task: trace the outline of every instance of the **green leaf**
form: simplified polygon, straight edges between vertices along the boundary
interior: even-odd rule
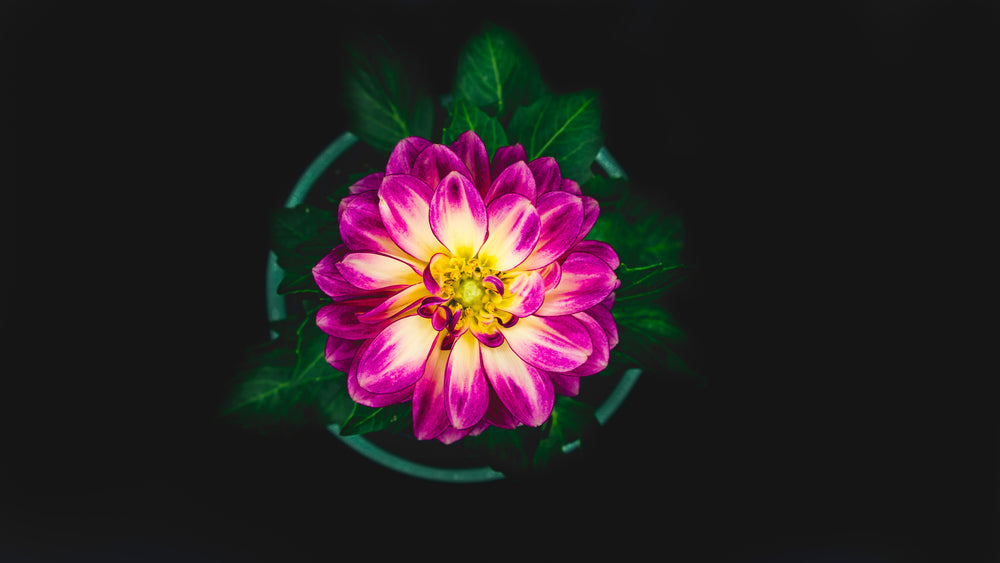
[[[508,131],[513,140],[523,145],[529,161],[544,156],[551,156],[558,162],[563,176],[584,184],[593,175],[590,168],[603,142],[603,135],[600,129],[601,111],[596,93],[592,91],[583,91],[571,94],[546,96],[528,107],[519,107],[512,119]]]
[[[616,324],[620,327],[625,327],[649,336],[665,346],[670,346],[686,342],[686,337],[673,318],[667,311],[660,307],[639,303],[619,306],[616,299],[616,304],[613,311]]]
[[[597,423],[594,407],[564,396],[557,396],[555,405],[550,419],[546,424],[548,432],[546,437],[542,439],[535,451],[533,462],[535,469],[544,469],[561,458],[564,453],[568,453],[569,448],[578,447],[585,432]]]
[[[675,214],[667,214],[658,205],[641,195],[632,191],[620,202],[607,206],[602,206],[600,215],[587,238],[606,242],[614,248],[623,263],[638,265],[660,264],[664,266],[675,266],[680,264],[680,254],[683,247],[684,230],[680,217]]]
[[[475,459],[484,459],[490,467],[505,474],[509,477],[525,475],[531,470],[533,459],[533,453],[540,439],[540,429],[522,426],[514,429],[504,429],[491,426],[477,436],[469,436],[460,441],[461,447],[468,449]]]
[[[539,99],[546,91],[536,62],[522,42],[510,31],[488,24],[483,32],[471,39],[461,50],[452,92],[457,97],[466,99],[472,105],[481,109],[505,123],[518,106],[527,106]]]
[[[278,258],[278,265],[283,269],[285,274],[278,288],[278,294],[317,292],[311,269],[333,248],[340,243],[339,231],[333,212],[307,205],[300,205],[293,208],[283,208],[272,211],[271,234],[271,246]]]
[[[271,247],[280,258],[284,257],[288,258],[297,253],[297,247],[306,244],[315,245],[317,239],[322,234],[327,241],[335,240],[339,241],[339,234],[334,216],[330,211],[303,204],[292,208],[281,208],[273,210],[271,216]]]
[[[410,136],[431,137],[433,114],[432,99],[419,84],[415,75],[405,72],[397,54],[383,41],[374,41],[364,45],[356,45],[349,47],[351,59],[345,82],[346,87],[344,100],[349,116],[349,129],[362,140],[378,150],[389,152],[400,139]]]
[[[294,265],[290,271],[286,270],[285,275],[277,288],[277,293],[281,295],[303,293],[321,293],[316,285],[311,270],[306,270],[298,265]]]
[[[620,338],[618,347],[611,351],[612,361],[615,365],[624,364],[622,367],[634,366],[660,373],[669,373],[692,377],[699,381],[702,385],[706,384],[704,377],[690,369],[677,353],[676,348],[686,342],[686,336],[668,312],[655,304],[651,305],[647,302],[629,302],[619,305],[617,299],[613,312]]]
[[[411,404],[407,402],[384,407],[374,408],[359,404],[355,404],[350,415],[346,420],[340,432],[343,436],[368,433],[388,429],[400,429],[412,424],[411,415]]]
[[[462,133],[472,130],[484,141],[488,156],[491,160],[497,148],[508,145],[508,140],[506,134],[500,122],[461,98],[454,101],[448,109],[452,120],[443,133],[442,143],[451,145]]]
[[[346,375],[332,368],[325,360],[326,335],[315,326],[310,313],[297,329],[295,347],[288,346],[287,328],[282,331],[278,341],[252,354],[243,370],[222,412],[223,416],[228,417],[243,426],[262,429],[313,422],[318,417],[325,423],[335,421],[336,411],[324,402],[334,398],[346,388]]]
[[[642,267],[631,268],[623,263],[615,272],[621,282],[621,286],[616,290],[616,304],[635,299],[650,302],[684,279],[690,271],[688,266],[656,264]]]

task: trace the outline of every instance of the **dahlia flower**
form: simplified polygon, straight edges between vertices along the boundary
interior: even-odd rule
[[[619,337],[611,309],[619,282],[613,270],[620,264],[613,248],[602,242],[584,239],[598,217],[598,202],[582,194],[577,182],[562,177],[557,162],[548,156],[528,162],[522,145],[499,147],[491,163],[482,140],[470,130],[448,147],[415,137],[405,138],[394,147],[384,172],[373,173],[356,182],[338,207],[341,243],[313,268],[315,282],[333,301],[319,310],[315,322],[327,334],[326,361],[347,374],[348,392],[355,402],[377,408],[411,400],[414,436],[450,443],[493,425],[504,428],[542,425],[552,413],[555,393],[576,395],[580,378],[603,370]]]

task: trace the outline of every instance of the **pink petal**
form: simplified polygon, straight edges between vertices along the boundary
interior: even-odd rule
[[[451,149],[444,145],[434,144],[424,149],[418,156],[414,163],[411,175],[418,178],[431,187],[436,188],[442,179],[452,172],[457,172],[464,176],[471,182],[474,180],[468,168],[462,161]]]
[[[446,306],[438,306],[432,310],[433,312],[430,317],[432,322],[432,326],[434,330],[441,331],[453,323],[453,314],[450,308]]]
[[[358,316],[378,306],[384,298],[377,297],[336,302],[322,307],[317,311],[316,320],[317,326],[328,335],[351,340],[373,338],[384,328],[388,325],[388,322],[375,324],[360,322]]]
[[[433,193],[432,189],[419,179],[406,175],[387,175],[378,191],[380,199],[379,210],[386,229],[393,241],[403,250],[419,260],[427,260],[435,253],[447,251],[433,234],[429,221],[429,213],[430,203]]]
[[[502,333],[496,329],[496,324],[490,326],[487,330],[482,330],[476,325],[472,325],[469,330],[480,343],[491,348],[495,348],[504,342],[504,338]]]
[[[562,178],[560,186],[560,190],[566,192],[581,196],[583,195],[579,185],[576,181],[566,178]]]
[[[604,300],[615,288],[618,280],[613,271],[602,259],[585,252],[575,252],[568,255],[561,267],[561,278],[558,285],[547,292],[545,302],[535,314],[545,316],[553,316],[566,315],[587,310]]]
[[[420,440],[425,440],[435,438],[447,429],[449,425],[445,399],[445,390],[446,380],[445,371],[449,355],[435,346],[427,360],[425,369],[422,376],[415,384],[413,398],[412,412],[415,437]]]
[[[485,416],[477,425],[467,430],[469,436],[477,436],[487,429],[491,425],[486,420]]]
[[[415,160],[420,153],[427,147],[431,145],[431,141],[418,137],[411,137],[400,140],[394,148],[389,158],[386,168],[385,174],[410,174]]]
[[[584,216],[580,230],[575,242],[579,242],[587,236],[598,219],[599,213],[599,204],[595,199],[584,195],[582,198],[584,209]]]
[[[452,151],[459,157],[469,170],[473,181],[481,198],[484,196],[490,185],[491,181],[489,157],[485,145],[479,136],[472,131],[468,131],[459,136],[451,146]]]
[[[458,429],[470,428],[479,422],[485,414],[489,403],[489,391],[486,377],[481,364],[480,343],[467,333],[455,341],[448,358],[445,373],[445,401],[451,425]]]
[[[483,282],[484,286],[487,284],[491,285],[493,290],[500,295],[504,295],[505,288],[503,283],[501,279],[494,275],[488,275],[483,278]]]
[[[528,165],[534,177],[536,186],[536,192],[539,196],[550,191],[559,191],[561,186],[562,179],[560,169],[554,158],[550,157],[543,157],[530,162]]]
[[[515,326],[502,330],[507,343],[514,352],[524,361],[542,370],[566,372],[583,364],[593,351],[593,345],[587,327],[578,320],[570,316],[546,317],[530,316],[521,319]]]
[[[393,318],[404,312],[410,311],[418,306],[423,298],[428,296],[427,290],[422,283],[417,283],[388,297],[380,304],[376,307],[358,317],[359,321],[367,323],[378,323]]]
[[[357,194],[368,191],[373,191],[378,189],[385,174],[384,172],[377,172],[367,175],[357,181],[349,187],[349,194]]]
[[[571,315],[586,327],[594,350],[583,364],[565,373],[572,376],[585,376],[595,374],[605,369],[608,365],[610,348],[607,334],[599,322],[584,312]]]
[[[479,251],[480,260],[501,271],[512,269],[523,261],[533,250],[537,242],[540,228],[540,220],[536,209],[526,197],[516,194],[506,194],[491,202],[487,207],[489,236]]]
[[[530,202],[535,203],[536,189],[535,180],[528,166],[522,161],[518,161],[505,169],[494,179],[484,199],[487,204],[503,195],[512,193],[521,195],[527,198]]]
[[[337,264],[337,269],[346,281],[359,288],[369,290],[375,290],[410,286],[422,282],[422,276],[409,265],[395,258],[370,252],[354,252],[346,254],[342,260]]]
[[[486,413],[483,420],[490,425],[505,429],[512,429],[522,424],[505,406],[491,386],[489,390],[490,394],[490,402]]]
[[[506,343],[496,348],[481,348],[482,362],[489,380],[499,399],[512,415],[525,424],[532,426],[539,426],[547,420],[551,413],[554,403],[554,390],[550,379],[545,373],[521,360]]]
[[[341,201],[339,224],[340,233],[345,245],[353,251],[369,251],[388,255],[403,261],[414,267],[419,263],[415,259],[405,252],[394,242],[383,224],[379,208],[379,198],[376,191],[367,191]]]
[[[344,245],[338,245],[312,269],[314,280],[322,291],[336,301],[360,297],[369,296],[371,292],[357,287],[347,282],[340,273],[336,265],[341,261],[348,250]]]
[[[430,320],[417,315],[412,315],[395,321],[380,332],[362,356],[358,371],[358,384],[372,393],[390,393],[395,392],[415,383],[423,375],[428,356],[436,343],[439,333],[432,328]]]
[[[562,191],[554,191],[540,195],[537,200],[536,207],[540,217],[540,232],[538,242],[532,254],[520,265],[520,269],[531,270],[545,267],[563,255],[576,241],[584,216],[584,208],[580,197]]]
[[[431,228],[436,237],[455,257],[472,258],[479,250],[486,238],[487,230],[487,216],[485,204],[472,182],[464,176],[456,172],[450,172],[439,184],[431,199],[429,219]]]
[[[553,262],[539,271],[543,279],[545,290],[548,291],[555,287],[561,279],[561,265],[557,262]]]
[[[491,165],[491,177],[495,179],[499,176],[501,172],[511,165],[519,161],[526,161],[526,153],[521,143],[514,144],[516,145],[498,148],[493,158]]]
[[[374,408],[379,408],[408,401],[414,393],[414,385],[409,386],[395,393],[381,394],[371,393],[358,385],[357,378],[357,372],[360,359],[372,342],[369,338],[363,341],[353,360],[349,369],[347,379],[347,388],[349,396],[357,403]]]
[[[343,197],[338,204],[338,223],[342,218],[343,214],[351,202],[357,198],[359,194],[354,194]]]
[[[498,306],[499,309],[509,312],[518,317],[524,317],[534,314],[543,303],[545,296],[545,287],[543,278],[539,271],[517,272],[510,281],[502,300]]]
[[[609,348],[613,349],[619,343],[619,337],[616,323],[609,308],[603,304],[598,304],[585,312],[597,321],[605,332],[609,343]]]
[[[620,266],[620,261],[617,254],[610,245],[602,241],[590,240],[582,240],[577,243],[573,249],[573,252],[587,252],[600,258],[612,269],[616,269]]]
[[[435,438],[444,444],[449,445],[472,433],[474,428],[460,430],[450,426]]]
[[[552,382],[556,394],[573,397],[579,394],[580,386],[580,378],[553,372],[546,372]]]
[[[365,340],[351,340],[333,336],[329,336],[325,350],[325,359],[331,366],[338,370],[347,373],[355,357],[357,352],[361,347]]]

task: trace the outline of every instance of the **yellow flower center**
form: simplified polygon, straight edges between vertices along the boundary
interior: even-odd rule
[[[455,298],[465,307],[471,307],[479,303],[484,293],[484,289],[481,282],[474,279],[467,279],[462,282],[458,292]]]
[[[447,260],[441,260],[432,273],[442,288],[438,296],[450,299],[445,305],[452,309],[453,313],[461,315],[454,328],[459,331],[470,323],[476,323],[482,331],[492,326],[498,314],[505,321],[509,320],[510,315],[497,310],[497,306],[503,299],[495,284],[484,280],[489,276],[495,276],[505,284],[507,275],[483,264],[475,257],[467,259],[459,257],[452,257]]]

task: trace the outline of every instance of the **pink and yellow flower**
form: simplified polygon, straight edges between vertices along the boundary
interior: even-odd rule
[[[491,164],[481,138],[468,131],[449,147],[412,136],[397,143],[384,171],[361,178],[340,203],[338,214],[342,242],[312,269],[317,284],[334,302],[319,309],[315,322],[328,336],[325,359],[336,368],[347,373],[348,391],[355,402],[377,408],[411,400],[415,437],[450,443],[493,425],[504,428],[543,424],[552,412],[555,393],[577,395],[580,378],[603,370],[619,337],[611,309],[619,282],[613,270],[620,264],[614,250],[603,242],[584,240],[600,213],[596,200],[583,195],[577,183],[562,177],[556,161],[548,156],[528,162],[520,144],[498,148]]]

